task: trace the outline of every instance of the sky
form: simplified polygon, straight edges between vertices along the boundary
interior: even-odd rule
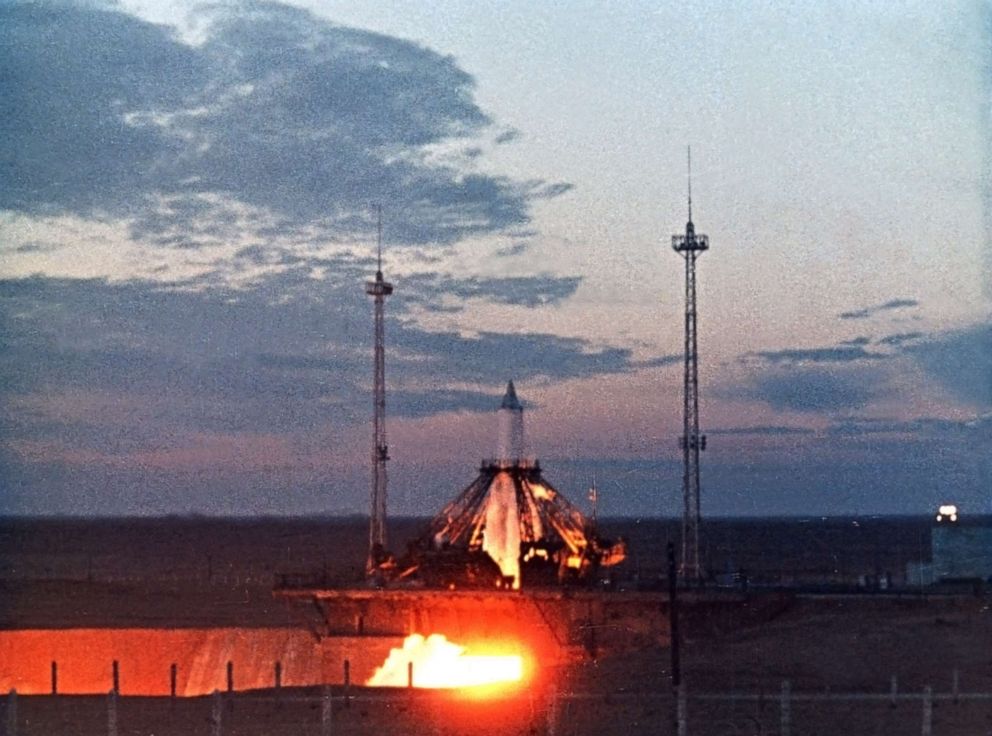
[[[496,408],[509,378],[526,406],[527,443],[551,483],[584,508],[587,487],[596,482],[601,516],[680,515],[683,263],[669,245],[686,223],[686,148],[692,146],[693,221],[711,242],[698,264],[703,516],[929,514],[939,503],[956,502],[964,512],[992,513],[992,5],[987,2],[568,2],[197,2],[151,0],[0,2],[0,480],[0,514],[367,514],[371,471],[372,306],[362,287],[375,272],[375,204],[383,205],[384,274],[396,287],[386,306],[389,511],[430,515],[473,480],[480,460],[495,453]]]

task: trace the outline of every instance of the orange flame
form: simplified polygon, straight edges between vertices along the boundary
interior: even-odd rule
[[[465,654],[466,648],[448,641],[443,635],[433,634],[426,638],[419,634],[412,634],[405,639],[402,648],[393,648],[385,661],[367,682],[367,686],[404,687],[410,684],[410,667],[412,663],[412,686],[419,688],[452,689],[515,683],[523,679],[523,659],[520,655]]]

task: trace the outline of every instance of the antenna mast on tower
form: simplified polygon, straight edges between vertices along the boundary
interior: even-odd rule
[[[384,327],[384,309],[385,297],[392,294],[394,287],[383,279],[382,266],[382,205],[376,205],[377,215],[377,269],[374,281],[365,282],[365,293],[374,298],[374,362],[373,417],[372,479],[369,542],[369,553],[366,570],[371,574],[383,559],[386,547],[386,510],[387,480],[386,463],[389,458],[385,424]]]
[[[691,182],[691,148],[687,150],[688,180],[688,219],[684,235],[672,235],[672,247],[685,260],[685,312],[683,406],[683,433],[679,442],[683,453],[683,503],[682,548],[680,573],[684,580],[698,581],[702,575],[699,557],[700,501],[700,452],[706,448],[706,436],[699,433],[699,402],[697,334],[696,283],[695,263],[699,254],[708,249],[708,236],[695,233],[692,217]]]

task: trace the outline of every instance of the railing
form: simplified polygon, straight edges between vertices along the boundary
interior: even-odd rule
[[[270,734],[319,735],[380,733],[477,734],[540,734],[547,736],[656,733],[677,736],[724,736],[728,734],[760,734],[770,736],[796,736],[809,733],[878,734],[921,734],[925,736],[985,734],[992,717],[992,692],[961,692],[956,674],[950,690],[935,692],[930,686],[914,692],[900,691],[894,678],[886,692],[794,692],[786,680],[777,692],[695,692],[689,689],[635,692],[562,692],[551,689],[526,689],[488,700],[463,699],[445,692],[407,688],[291,688],[221,693],[191,698],[122,696],[112,692],[105,696],[22,696],[13,691],[0,700],[0,722],[7,736],[32,736],[53,733],[75,736],[120,736],[133,733],[154,733],[158,736],[260,736]],[[501,717],[499,724],[485,721]]]

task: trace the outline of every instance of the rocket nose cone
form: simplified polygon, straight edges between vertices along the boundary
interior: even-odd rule
[[[512,379],[508,383],[506,391],[501,404],[501,408],[518,410],[522,408],[516,394],[514,385]]]

